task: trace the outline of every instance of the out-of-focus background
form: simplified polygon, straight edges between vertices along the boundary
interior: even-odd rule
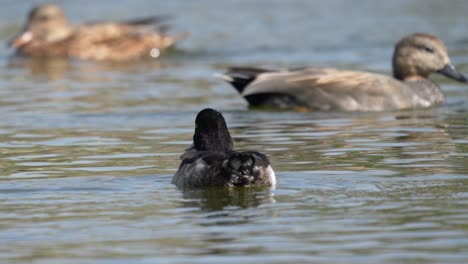
[[[446,105],[434,109],[377,113],[304,113],[249,110],[246,104],[229,85],[211,76],[231,65],[291,67],[312,65],[369,70],[390,74],[393,45],[402,36],[416,31],[436,34],[446,43],[453,62],[461,72],[468,73],[468,1],[410,0],[376,1],[314,0],[168,1],[143,0],[137,1],[59,1],[74,24],[96,20],[121,20],[152,15],[171,14],[172,32],[189,31],[192,35],[158,60],[126,63],[102,63],[53,59],[12,59],[13,50],[6,48],[6,42],[21,29],[30,8],[43,1],[1,0],[0,13],[0,65],[0,263],[236,263],[240,262],[279,263],[466,263],[468,256],[468,165],[466,161],[468,146],[468,87],[433,75],[448,97]],[[180,191],[169,182],[179,163],[179,156],[191,141],[195,114],[204,107],[213,107],[224,112],[239,149],[256,149],[269,155],[277,173],[278,186],[274,189]]]

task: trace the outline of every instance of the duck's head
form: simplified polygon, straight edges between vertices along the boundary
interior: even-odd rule
[[[393,73],[395,78],[402,80],[412,80],[425,79],[432,73],[436,72],[458,81],[467,83],[468,79],[464,75],[457,71],[451,63],[447,50],[443,42],[438,37],[422,33],[415,33],[405,37],[399,41],[396,45],[393,57]]]
[[[33,8],[30,12],[25,26],[23,31],[9,42],[9,46],[17,48],[21,47],[33,41],[48,43],[51,42],[59,41],[66,38],[70,35],[72,30],[69,24],[62,8],[56,5],[49,4],[45,4]]]
[[[213,109],[207,108],[199,112],[196,118],[195,123],[195,132],[193,138],[194,144],[194,148],[199,151],[228,151],[233,149],[233,141],[228,130],[224,117],[221,113]]]

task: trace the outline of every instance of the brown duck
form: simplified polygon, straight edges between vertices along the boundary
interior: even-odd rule
[[[402,38],[396,45],[393,57],[393,77],[375,73],[327,68],[304,68],[292,70],[274,70],[242,67],[232,68],[225,74],[220,77],[231,83],[248,102],[252,106],[263,106],[285,108],[304,108],[324,111],[328,110],[349,111],[377,111],[429,107],[443,103],[444,97],[439,86],[427,77],[432,73],[439,73],[460,82],[467,83],[467,78],[456,70],[451,63],[445,46],[439,38],[428,34],[416,33]]]
[[[186,37],[186,33],[170,36],[165,35],[167,27],[161,24],[165,17],[155,17],[123,22],[112,22],[90,23],[75,27],[69,24],[62,8],[56,5],[47,4],[34,7],[29,14],[24,30],[8,44],[12,47],[17,48],[17,53],[24,56],[41,57],[68,57],[86,60],[104,60],[117,61],[132,60],[147,57],[158,57],[161,51],[173,45],[177,41]]]

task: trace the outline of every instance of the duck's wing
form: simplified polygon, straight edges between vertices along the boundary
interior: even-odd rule
[[[176,42],[186,37],[186,33],[169,36],[161,32],[161,28],[157,31],[142,25],[148,21],[134,21],[133,24],[117,23],[104,23],[90,24],[81,26],[76,29],[70,51],[71,55],[82,59],[105,60],[116,60],[114,61],[134,59],[145,57],[154,57],[159,55],[158,51],[154,51],[157,53],[150,53],[155,49],[160,50],[165,49],[171,46]]]
[[[181,156],[182,161],[176,173],[172,179],[172,183],[180,187],[194,187],[217,186],[225,186],[227,181],[226,179],[220,176],[223,168],[223,163],[226,158],[226,154],[221,152],[190,151],[188,151]]]
[[[341,70],[330,68],[306,68],[297,70],[267,73],[260,74],[256,78],[242,93],[243,97],[253,96],[260,94],[283,94],[292,96],[302,101],[311,108],[323,110],[370,111],[411,107],[411,90],[403,83],[395,79],[385,75],[367,72]]]

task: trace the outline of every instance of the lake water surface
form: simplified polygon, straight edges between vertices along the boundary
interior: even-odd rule
[[[90,20],[120,19],[157,14],[173,14],[173,31],[191,31],[191,37],[159,60],[120,64],[56,60],[11,59],[12,50],[0,45],[0,263],[360,263],[468,263],[468,86],[452,82],[443,77],[433,76],[441,85],[447,97],[446,105],[434,109],[378,113],[307,113],[249,110],[246,104],[229,85],[212,77],[213,73],[222,71],[229,65],[265,65],[288,67],[312,65],[371,70],[390,74],[390,61],[394,43],[405,34],[418,31],[436,34],[445,40],[454,64],[468,75],[468,2],[428,0],[360,1],[213,1],[126,1],[60,1],[74,23]],[[179,156],[191,141],[196,113],[204,107],[212,107],[224,112],[239,150],[256,149],[269,155],[278,178],[277,188],[213,189],[182,191],[169,183],[179,164]],[[35,1],[5,1],[0,12],[0,41],[5,42],[21,28],[26,13]]]

